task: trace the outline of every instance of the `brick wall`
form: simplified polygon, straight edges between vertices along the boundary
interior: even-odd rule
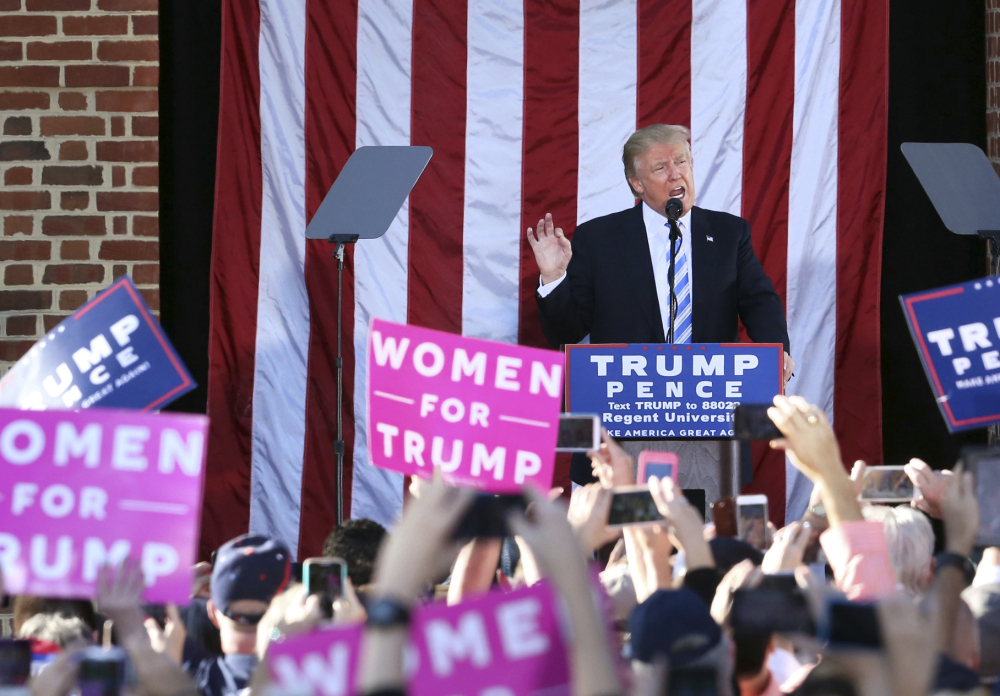
[[[71,312],[123,274],[129,273],[155,311],[159,309],[158,222],[158,93],[157,0],[0,0],[0,215],[3,229],[0,238],[0,371],[4,371],[40,337]]]
[[[988,155],[996,171],[1000,174],[1000,0],[985,0],[986,14],[986,52],[987,98],[986,111],[987,115]]]

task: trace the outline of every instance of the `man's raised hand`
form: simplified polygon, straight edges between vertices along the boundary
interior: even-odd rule
[[[554,226],[552,215],[546,212],[545,218],[539,221],[535,229],[528,227],[527,232],[527,239],[534,253],[537,264],[541,273],[542,284],[548,284],[557,280],[565,273],[572,255],[571,244],[564,234],[562,229]]]

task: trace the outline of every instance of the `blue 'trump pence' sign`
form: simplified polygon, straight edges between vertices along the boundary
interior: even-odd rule
[[[783,349],[780,344],[607,344],[567,346],[567,407],[570,412],[599,414],[603,425],[612,437],[623,439],[669,439],[692,438],[718,439],[732,437],[732,410],[741,403],[769,403],[782,389],[782,365]]]
[[[909,327],[940,409],[951,432],[980,428],[1000,420],[1000,278],[983,279],[900,297]]]
[[[130,279],[125,276],[64,320],[31,348],[0,382],[0,406],[39,410],[51,408],[76,409],[96,406],[148,410],[158,409],[194,388],[195,383]]]

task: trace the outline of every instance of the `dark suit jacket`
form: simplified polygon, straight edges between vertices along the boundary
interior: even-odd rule
[[[567,278],[545,298],[536,295],[543,332],[553,346],[577,343],[589,333],[592,343],[663,343],[665,339],[641,203],[633,208],[582,223],[574,232]],[[692,343],[738,342],[738,318],[742,320],[751,340],[760,343],[782,343],[789,352],[789,340],[783,306],[752,248],[750,227],[746,220],[729,214],[693,207],[690,220],[693,269]]]

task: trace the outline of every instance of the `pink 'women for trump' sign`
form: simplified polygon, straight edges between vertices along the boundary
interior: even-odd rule
[[[516,491],[529,482],[547,489],[552,480],[563,380],[563,356],[557,352],[462,337],[453,334],[373,319],[369,331],[368,366],[369,449],[374,466],[428,478],[437,466],[451,483],[498,493]]]
[[[6,590],[12,594],[93,598],[95,582],[103,564],[117,565],[129,554],[141,562],[147,588],[144,596],[147,602],[188,602],[201,513],[205,436],[209,420],[203,416],[146,413],[100,409],[77,411],[29,411],[0,408],[0,561]]]
[[[568,658],[550,586],[545,582],[507,594],[496,592],[451,607],[439,602],[421,607],[414,612],[407,649],[406,670],[407,693],[416,696],[503,694],[509,696],[527,696],[540,693],[555,696],[570,694]],[[350,696],[359,693],[356,684],[363,630],[361,626],[327,628],[270,643],[265,660],[272,680],[282,691],[305,696]]]

